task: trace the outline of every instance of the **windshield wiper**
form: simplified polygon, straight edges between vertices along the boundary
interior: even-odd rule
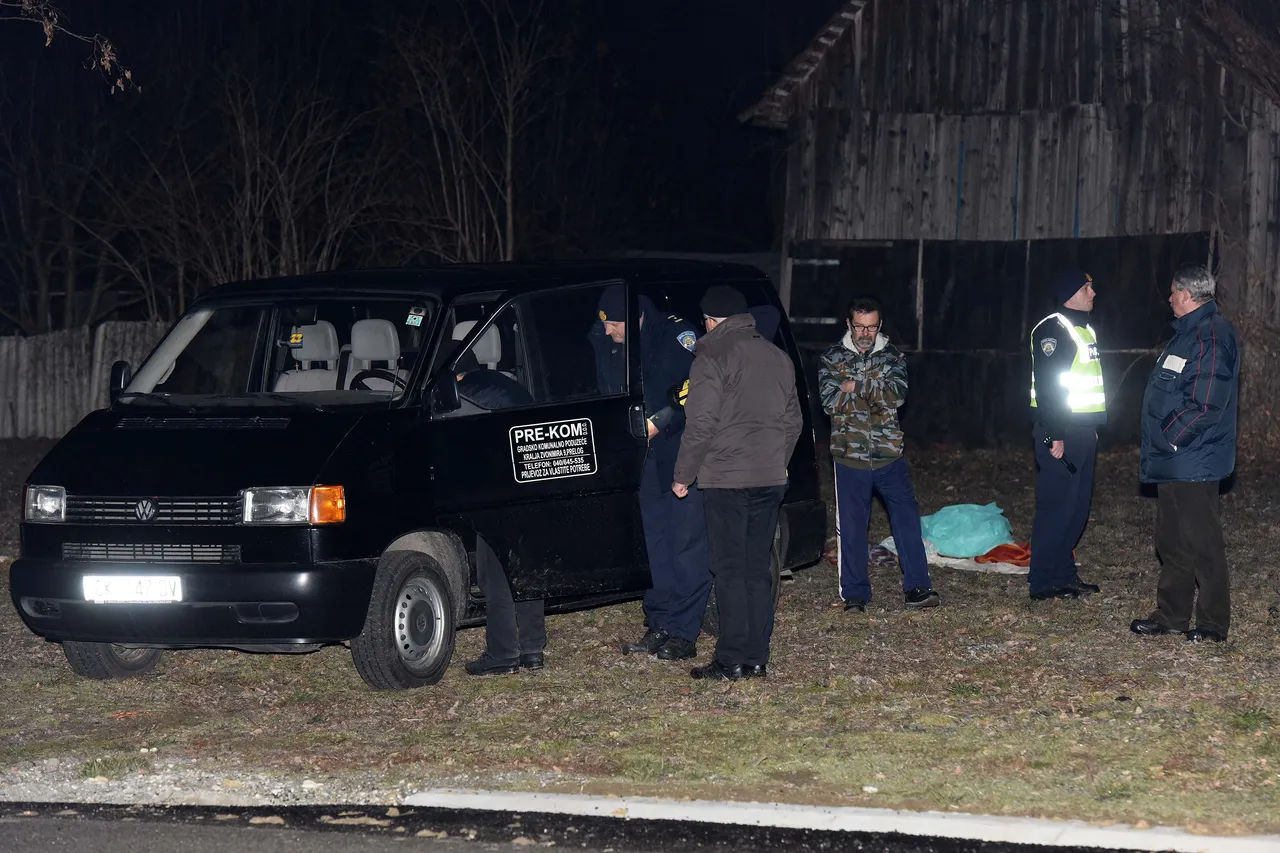
[[[158,402],[170,407],[177,408],[186,411],[192,411],[190,407],[174,401],[163,395],[152,392],[126,392],[121,393],[116,400],[131,399],[142,399],[154,402]]]

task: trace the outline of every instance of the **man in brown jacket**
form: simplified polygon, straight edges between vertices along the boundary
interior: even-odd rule
[[[771,547],[787,479],[787,466],[803,425],[793,363],[787,354],[759,335],[743,294],[728,285],[710,287],[701,303],[708,332],[697,343],[685,408],[686,424],[674,472],[673,493],[684,499],[695,480],[704,497],[710,564],[720,611],[720,634],[713,661],[690,672],[694,678],[728,680],[766,676],[773,615]]]

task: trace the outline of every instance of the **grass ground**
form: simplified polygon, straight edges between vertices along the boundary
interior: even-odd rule
[[[0,766],[50,757],[76,757],[87,776],[146,770],[139,744],[184,752],[212,766],[247,769],[283,766],[313,775],[358,770],[441,785],[464,778],[473,786],[903,807],[1175,825],[1223,832],[1280,831],[1280,626],[1268,617],[1280,564],[1273,550],[1280,530],[1280,475],[1247,458],[1223,511],[1234,578],[1234,622],[1229,645],[1187,647],[1176,638],[1140,639],[1126,631],[1130,619],[1150,611],[1157,569],[1150,542],[1155,502],[1137,494],[1137,453],[1128,449],[1100,457],[1094,516],[1078,552],[1084,578],[1100,583],[1104,593],[1083,601],[1031,603],[1022,577],[933,570],[945,607],[922,613],[904,611],[896,571],[872,570],[876,598],[866,614],[846,614],[836,606],[835,569],[828,562],[801,572],[783,588],[769,680],[721,686],[691,682],[684,666],[617,654],[618,644],[639,631],[639,606],[633,604],[550,618],[547,670],[511,677],[471,680],[460,665],[482,647],[482,631],[462,633],[454,666],[439,687],[392,695],[370,692],[339,647],[296,658],[209,651],[170,653],[157,676],[133,682],[91,683],[71,675],[57,647],[28,634],[9,606],[0,610],[0,668],[6,695],[0,714]],[[913,475],[924,512],[952,503],[997,501],[1020,537],[1030,532],[1033,464],[1026,452],[932,450],[913,453]],[[0,554],[16,554],[17,485],[45,445],[11,442],[0,448]],[[882,512],[874,523],[874,541],[888,534]],[[703,637],[700,660],[713,648]]]

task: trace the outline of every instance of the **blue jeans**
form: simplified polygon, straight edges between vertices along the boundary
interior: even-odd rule
[[[842,600],[871,601],[871,589],[868,573],[868,531],[873,493],[878,493],[886,506],[903,576],[903,592],[931,585],[921,531],[920,515],[909,474],[909,466],[904,456],[890,464],[876,470],[861,470],[834,462],[840,592]]]
[[[653,586],[644,597],[644,610],[650,629],[662,629],[674,636],[693,642],[698,638],[712,585],[710,570],[703,494],[693,486],[685,499],[677,499],[671,490],[671,482],[659,476],[654,454],[650,453],[644,468],[639,495],[643,528]]]

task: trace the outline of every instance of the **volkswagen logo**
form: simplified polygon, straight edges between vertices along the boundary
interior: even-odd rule
[[[134,512],[137,519],[142,522],[148,522],[154,519],[157,514],[157,506],[152,500],[144,499],[137,502]]]

